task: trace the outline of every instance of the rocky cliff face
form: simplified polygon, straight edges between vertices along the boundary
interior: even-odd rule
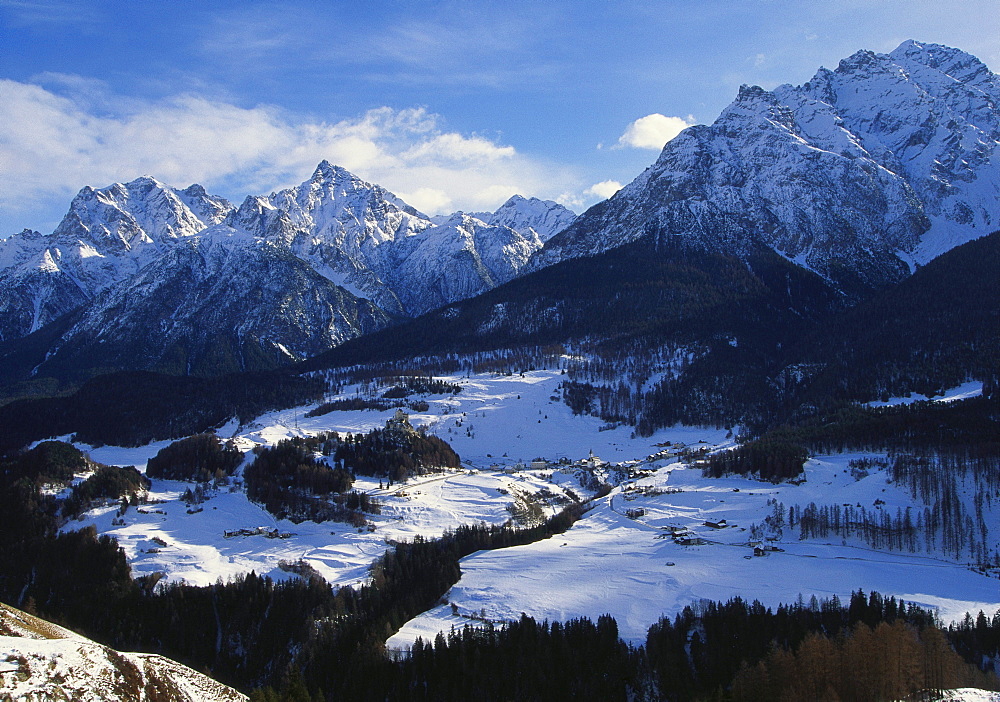
[[[27,230],[0,243],[0,341],[17,338],[40,328],[63,314],[86,303],[96,295],[135,274],[179,241],[193,236],[226,217],[234,207],[223,199],[211,197],[199,185],[178,192],[147,176],[125,184],[117,184],[101,189],[86,187],[74,198],[66,215],[50,236]]]
[[[680,237],[696,248],[739,253],[760,242],[845,288],[880,286],[904,277],[911,269],[950,248],[1000,227],[996,203],[1000,197],[1000,79],[972,56],[955,49],[909,41],[887,55],[860,50],[833,70],[822,69],[804,86],[783,85],[772,91],[746,86],[712,125],[690,127],[666,145],[656,163],[613,197],[585,213],[534,256],[532,270],[563,259],[599,252],[645,236]]]

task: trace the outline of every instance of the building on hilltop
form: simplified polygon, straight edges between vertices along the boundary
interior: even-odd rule
[[[409,421],[408,415],[401,409],[397,409],[393,417],[386,421],[385,431],[391,431],[407,433],[413,433],[416,431]]]

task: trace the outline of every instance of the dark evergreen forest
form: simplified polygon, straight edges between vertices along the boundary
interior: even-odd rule
[[[460,466],[460,459],[447,443],[437,437],[413,430],[404,431],[375,429],[363,435],[324,433],[308,437],[295,437],[278,442],[274,447],[258,447],[253,461],[244,471],[248,497],[276,516],[297,521],[310,520],[320,522],[328,520],[345,521],[360,527],[366,524],[363,513],[378,514],[381,509],[377,500],[365,493],[350,490],[356,474],[384,477],[389,485],[412,476]]]
[[[173,443],[162,449],[147,462],[146,473],[148,477],[201,482],[223,479],[231,475],[243,460],[243,455],[231,441],[225,443],[214,434],[204,432]]]

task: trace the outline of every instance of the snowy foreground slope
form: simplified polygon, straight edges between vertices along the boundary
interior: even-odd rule
[[[117,652],[74,633],[0,603],[0,699],[19,700],[76,700],[83,702],[170,700],[178,702],[235,702],[246,700],[246,696],[187,667],[158,655]]]
[[[412,422],[447,440],[463,458],[463,470],[423,476],[390,488],[361,476],[354,486],[379,497],[383,510],[361,531],[339,522],[295,524],[275,519],[234,486],[217,488],[194,514],[179,498],[190,484],[155,479],[149,497],[163,502],[128,509],[123,524],[113,524],[115,506],[93,510],[67,529],[92,523],[122,543],[136,576],[162,571],[168,579],[207,584],[253,570],[277,578],[295,577],[286,565],[301,560],[333,584],[354,585],[368,580],[368,568],[388,547],[386,540],[432,537],[461,524],[507,522],[511,502],[535,498],[548,515],[572,494],[584,500],[594,494],[591,476],[614,487],[567,533],[529,545],[474,554],[461,561],[462,578],[446,596],[449,602],[414,619],[387,642],[391,648],[405,649],[416,639],[484,618],[496,621],[515,619],[523,612],[543,620],[613,614],[625,639],[638,643],[652,623],[702,599],[724,600],[736,595],[773,605],[809,597],[846,599],[856,589],[875,590],[936,609],[944,622],[1000,609],[1000,580],[970,569],[964,557],[933,550],[874,550],[858,538],[800,538],[800,529],[764,527],[780,501],[784,508],[849,504],[892,515],[911,506],[915,515],[925,507],[877,465],[863,473],[851,470],[850,461],[878,455],[844,454],[811,458],[804,483],[775,485],[741,478],[706,479],[699,468],[672,455],[679,442],[696,451],[732,445],[724,430],[676,426],[646,438],[634,438],[629,427],[609,428],[594,417],[574,416],[558,398],[559,370],[543,370],[511,375],[483,374],[442,378],[463,388],[458,394],[424,396],[428,410],[409,415]],[[382,426],[394,411],[342,411],[306,418],[307,406],[264,415],[248,426],[229,425],[218,430],[245,450],[289,437],[326,431],[363,432]],[[93,459],[104,463],[143,466],[167,441],[139,448],[85,447]],[[262,535],[225,537],[223,532],[261,526],[293,535],[283,540]],[[545,470],[515,467],[538,457],[552,462]],[[997,524],[996,505],[984,511],[984,522]],[[754,556],[754,544],[782,549]],[[986,538],[995,550],[998,534],[989,527]],[[339,397],[352,397],[361,388],[348,386]]]

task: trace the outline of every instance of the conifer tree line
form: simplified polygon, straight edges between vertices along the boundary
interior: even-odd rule
[[[372,679],[351,688],[352,699],[463,700],[545,700],[560,699],[640,701],[667,700],[813,700],[834,699],[873,702],[965,686],[996,690],[1000,683],[996,676],[963,660],[948,640],[971,640],[977,631],[984,646],[976,651],[997,651],[1000,613],[991,621],[982,614],[970,630],[964,625],[942,630],[929,611],[877,594],[857,591],[845,606],[838,599],[801,601],[773,609],[737,598],[724,603],[706,602],[687,607],[673,619],[664,618],[650,628],[643,646],[629,645],[619,639],[616,620],[607,615],[560,622],[538,621],[523,614],[519,620],[498,626],[487,622],[438,634],[433,641],[417,641],[408,655],[389,657],[371,671]],[[308,672],[297,670],[276,687],[268,686],[251,693],[256,702],[323,699],[323,690],[310,683]]]
[[[243,460],[243,454],[231,440],[224,443],[215,433],[202,433],[174,442],[160,450],[147,462],[146,475],[151,478],[205,482],[220,480],[232,475]]]
[[[403,431],[374,429],[365,434],[348,434],[343,437],[333,454],[335,459],[355,473],[377,477],[384,477],[393,482],[399,482],[413,476],[439,471],[445,468],[458,468],[461,464],[460,458],[447,442],[435,436],[419,431]]]
[[[744,663],[732,682],[732,699],[736,702],[763,702],[809,700],[872,701],[904,699],[917,692],[938,692],[960,686],[989,687],[992,682],[987,675],[979,675],[952,650],[944,633],[934,626],[917,629],[898,620],[893,623],[880,622],[874,629],[859,622],[848,632],[832,638],[817,632],[809,634],[795,650],[775,649],[754,666]]]
[[[94,474],[73,487],[68,497],[63,501],[61,510],[63,515],[69,518],[76,517],[92,508],[98,500],[122,500],[122,512],[130,505],[139,504],[144,498],[150,482],[133,466],[120,467],[116,466],[97,465]]]
[[[353,363],[331,364],[329,357],[323,355],[302,362],[296,369],[306,378],[323,381],[329,394],[340,394],[347,386],[356,386],[359,396],[377,397],[388,387],[399,385],[402,378],[429,379],[433,384],[442,383],[444,393],[451,393],[462,386],[450,383],[434,376],[467,376],[483,373],[510,375],[530,370],[551,369],[561,370],[570,367],[571,362],[564,356],[581,352],[583,347],[571,347],[561,344],[531,345],[502,345],[488,349],[476,349],[461,353],[455,352],[409,354],[388,360],[373,360],[372,355]]]
[[[346,508],[344,494],[351,488],[354,479],[349,471],[340,466],[333,467],[317,456],[316,449],[321,447],[328,453],[336,440],[324,434],[313,437],[294,437],[280,441],[273,447],[257,447],[254,451],[254,460],[244,470],[243,475],[248,499],[258,503],[277,517],[298,522],[309,520],[320,522],[329,520],[357,522],[360,526],[366,522],[357,510]],[[374,513],[378,509],[366,494],[366,504]]]
[[[383,478],[390,484],[402,481],[412,476],[460,466],[460,458],[445,441],[422,432],[373,429],[366,434],[341,434],[333,432],[281,440],[274,447],[259,447],[254,450],[254,459],[243,471],[248,498],[261,504],[275,516],[296,521],[345,521],[360,527],[367,523],[362,513],[379,514],[382,508],[377,499],[366,493],[351,490],[356,474]]]
[[[154,441],[194,435],[222,425],[234,417],[245,423],[267,411],[317,401],[322,398],[324,387],[322,380],[300,376],[286,370],[266,373],[244,373],[210,378],[166,375],[148,372],[117,372],[89,380],[71,395],[11,402],[0,406],[0,423],[5,429],[0,435],[0,453],[21,450],[34,441],[73,433],[78,441],[94,445],[141,446]]]
[[[433,377],[429,375],[409,375],[381,378],[382,382],[389,384],[389,388],[382,393],[382,397],[390,399],[406,397],[413,394],[433,395],[440,394],[459,394],[462,390],[462,386]]]
[[[752,476],[762,480],[776,483],[796,478],[802,473],[808,454],[805,449],[794,444],[774,439],[765,438],[742,444],[733,450],[718,452],[710,456],[704,472],[708,476],[716,478],[726,475],[737,475]]]

